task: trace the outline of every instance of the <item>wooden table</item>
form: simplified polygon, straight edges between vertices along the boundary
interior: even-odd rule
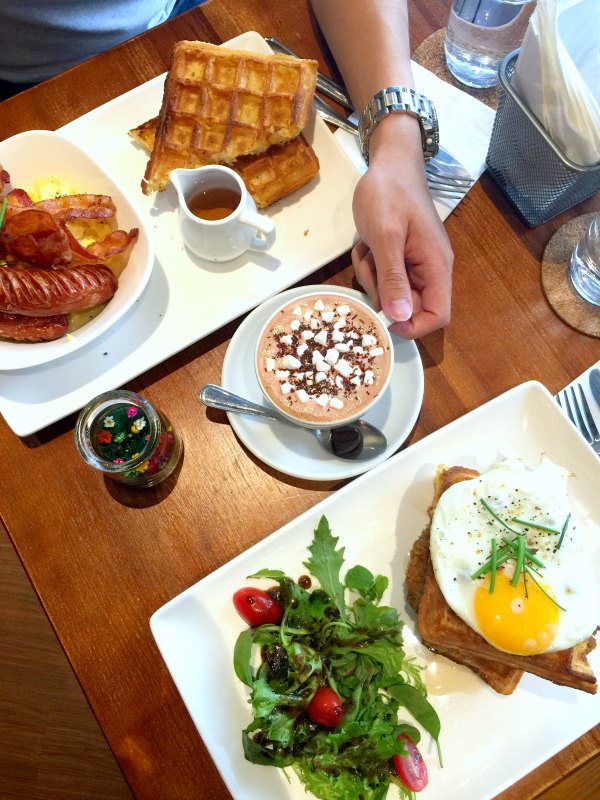
[[[145,494],[105,483],[100,475],[83,464],[73,446],[74,415],[23,441],[0,420],[0,447],[4,468],[0,485],[0,516],[133,792],[139,800],[178,800],[230,796],[202,743],[152,639],[147,620],[165,602],[338,488],[333,483],[318,484],[290,479],[264,466],[239,445],[223,415],[198,413],[197,390],[203,383],[219,381],[223,357],[238,320],[128,384],[167,412],[185,438],[186,457],[176,485]],[[566,326],[547,306],[540,284],[540,257],[552,233],[570,217],[600,209],[600,196],[533,230],[522,224],[485,174],[445,224],[455,252],[453,318],[449,327],[417,342],[425,368],[425,401],[410,444],[528,378],[540,381],[555,393],[600,357],[600,343]],[[2,138],[33,128],[54,129],[164,71],[175,41],[195,38],[218,43],[248,30],[280,37],[305,56],[317,58],[325,72],[332,69],[319,45],[304,0],[214,0],[1,105],[0,134]],[[597,776],[600,731],[597,727],[501,795],[502,800],[529,800],[550,786],[556,789],[547,797],[576,796]],[[446,23],[447,0],[411,0],[412,48]],[[314,274],[309,281],[350,285],[352,277],[348,254]],[[267,514],[262,500],[271,497]]]

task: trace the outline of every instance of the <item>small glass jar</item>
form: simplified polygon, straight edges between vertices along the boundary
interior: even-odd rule
[[[75,442],[78,452],[87,463],[119,482],[138,487],[150,487],[162,481],[171,474],[179,462],[182,451],[182,443],[168,419],[140,395],[126,390],[116,390],[96,396],[80,413],[75,428]]]

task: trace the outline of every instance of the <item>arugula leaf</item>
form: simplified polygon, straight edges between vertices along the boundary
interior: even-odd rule
[[[345,581],[347,588],[357,591],[365,600],[376,601],[380,600],[388,586],[389,582],[388,578],[384,576],[375,576],[366,568],[360,565],[356,565],[349,570],[346,575]]]
[[[251,653],[254,634],[253,629],[249,628],[240,633],[236,641],[234,648],[234,671],[239,680],[247,686],[252,687],[253,673],[250,665],[251,659]]]
[[[344,559],[344,548],[334,549],[339,539],[333,536],[326,517],[322,516],[317,527],[314,532],[313,544],[308,549],[313,557],[303,564],[319,582],[322,588],[329,596],[335,600],[342,619],[346,619],[346,612],[344,600],[344,588],[340,580],[340,572]]]
[[[437,713],[426,698],[414,687],[407,684],[398,684],[387,687],[387,691],[404,707],[408,710],[417,721],[423,726],[436,742],[438,741],[441,725]]]

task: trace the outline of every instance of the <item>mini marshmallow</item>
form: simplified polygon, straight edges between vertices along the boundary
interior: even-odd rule
[[[330,399],[329,405],[333,408],[338,410],[343,408],[344,406],[343,402],[338,398],[334,398],[336,397]]]
[[[366,370],[364,374],[364,381],[365,385],[372,385],[374,381],[374,373],[370,370]]]
[[[371,347],[371,346],[376,344],[378,342],[377,341],[376,337],[370,334],[363,334],[362,339],[362,346],[365,347]]]
[[[341,357],[335,365],[334,369],[340,374],[344,377],[349,377],[353,372],[353,368],[350,363],[345,360]]]
[[[274,370],[276,365],[276,363],[275,359],[270,357],[266,357],[265,360],[265,365],[266,371],[270,372]]]
[[[325,360],[325,356],[317,350],[314,350],[312,354],[312,363],[313,365],[321,361]]]
[[[323,394],[316,398],[317,405],[318,404],[323,407],[327,406],[330,400],[330,399],[329,395],[325,394]]]
[[[287,355],[282,358],[280,362],[280,366],[285,369],[289,369],[293,370],[297,369],[301,367],[301,361],[292,355]]]
[[[295,319],[291,321],[290,325],[290,329],[293,331],[297,331],[300,327],[302,323],[299,319]]]
[[[335,329],[332,333],[332,338],[334,342],[340,342],[344,341],[345,337],[344,333],[343,333],[339,330]]]
[[[313,338],[314,338],[314,333],[311,332],[313,331],[306,330],[304,331],[303,331],[301,335],[304,340],[309,340]]]
[[[347,333],[347,337],[353,339],[358,339],[360,338],[359,334],[356,331],[352,330],[351,331]]]
[[[318,344],[324,345],[327,343],[328,337],[328,333],[326,330],[322,330],[317,334],[316,334],[314,338],[315,342],[320,343]]]
[[[325,381],[327,377],[325,373],[321,371],[318,371],[315,376],[315,382],[318,383]]]
[[[275,375],[278,379],[283,380],[287,379],[291,373],[287,370],[275,370]]]
[[[320,323],[318,319],[314,317],[313,316],[310,320],[310,325],[311,329],[315,330],[319,328],[320,328]]]
[[[344,381],[340,374],[335,377],[335,384],[338,389],[343,389],[344,387]]]
[[[308,393],[303,389],[300,389],[296,391],[295,396],[300,402],[304,403],[308,401],[309,397]]]
[[[336,309],[337,314],[341,317],[343,317],[350,313],[351,310],[350,306],[344,304],[339,306]]]
[[[280,338],[280,342],[287,345],[292,345],[293,341],[293,337],[290,335],[282,335]]]
[[[353,377],[355,378],[350,379],[350,383],[356,386],[359,386],[361,383],[361,378],[357,376]]]
[[[327,351],[325,356],[325,360],[329,363],[333,365],[338,361],[339,357],[339,352],[336,348],[332,348]]]
[[[317,299],[314,304],[313,307],[316,311],[320,311],[324,310],[325,306],[322,300],[321,299]]]
[[[337,320],[334,324],[334,328],[336,329],[340,329],[345,327],[346,323],[346,321],[345,317],[341,317],[341,318]]]
[[[381,347],[376,347],[371,349],[370,349],[369,353],[372,357],[376,357],[380,356],[384,354],[384,349]]]
[[[310,320],[310,319],[312,316],[312,312],[313,311],[309,310],[304,313],[303,318],[306,321]]]
[[[318,361],[315,365],[315,367],[318,371],[326,373],[330,371],[331,367],[330,364],[325,361]]]
[[[302,314],[302,310],[300,306],[296,306],[292,311],[292,314],[296,316],[301,316]]]
[[[296,350],[297,356],[301,357],[307,350],[309,346],[305,343],[300,345],[299,345]]]
[[[335,349],[340,352],[344,352],[345,353],[350,351],[350,345],[347,343],[343,342],[335,344]]]
[[[331,311],[322,311],[321,316],[321,317],[324,322],[329,323],[333,321],[335,314],[335,312]]]
[[[358,345],[355,345],[352,349],[353,352],[359,354],[365,353],[364,352],[364,348]]]
[[[286,382],[282,384],[281,385],[281,390],[282,394],[287,394],[293,391],[294,387],[290,383]]]

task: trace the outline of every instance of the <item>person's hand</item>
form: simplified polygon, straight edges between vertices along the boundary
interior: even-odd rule
[[[376,308],[382,308],[387,317],[397,321],[389,330],[405,338],[416,338],[447,325],[450,319],[451,294],[452,250],[445,231],[431,200],[424,173],[420,140],[414,139],[414,130],[408,128],[408,135],[398,126],[395,136],[391,119],[380,126],[382,136],[377,129],[372,140],[378,137],[376,150],[371,149],[370,167],[360,180],[354,193],[353,210],[357,230],[361,239],[352,251],[352,260],[357,280],[369,296]]]

